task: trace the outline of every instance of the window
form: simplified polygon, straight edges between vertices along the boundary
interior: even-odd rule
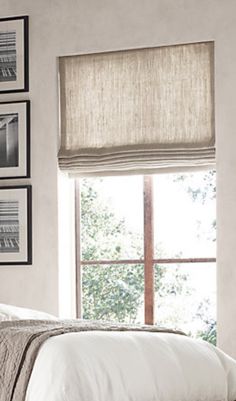
[[[61,140],[58,160],[60,169],[76,179],[77,293],[77,313],[85,318],[166,324],[173,327],[177,326],[196,335],[214,336],[215,323],[215,170],[190,173],[163,174],[163,170],[174,171],[215,166],[214,81],[214,42],[203,42],[178,45],[61,57],[59,61],[61,126]]]
[[[215,341],[215,301],[216,296],[215,271],[216,240],[215,199],[215,170],[206,170],[198,172],[150,175],[97,178],[85,178],[76,181],[77,239],[77,275],[79,307],[83,318],[123,321],[129,323],[154,323],[182,329],[196,336],[202,336],[213,342]]]

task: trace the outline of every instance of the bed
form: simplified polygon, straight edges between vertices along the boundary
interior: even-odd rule
[[[236,401],[236,362],[217,348],[201,340],[195,340],[175,331],[154,327],[127,326],[85,321],[61,321],[49,315],[24,310],[22,315],[20,308],[10,311],[9,306],[0,305],[0,401]]]

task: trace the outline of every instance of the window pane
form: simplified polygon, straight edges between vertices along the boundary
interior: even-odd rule
[[[144,307],[143,309],[144,295],[144,269],[143,265],[128,265],[91,265],[83,266],[82,271],[82,293],[83,319],[91,319],[132,323],[143,323]]]
[[[187,258],[194,257],[215,257],[216,252],[215,248],[216,230],[216,212],[215,197],[216,193],[215,180],[215,170],[207,170],[192,173],[162,174],[154,176],[154,211],[155,215],[154,220],[155,258],[166,257],[166,258],[181,257]]]
[[[81,232],[82,260],[108,260],[131,259],[140,259],[143,255],[143,188],[141,176],[134,176],[130,177],[109,177],[103,178],[81,179],[80,183],[81,193]]]
[[[191,264],[182,264],[176,265],[172,264],[166,265],[155,265],[155,317],[156,323],[173,328],[178,328],[195,337],[202,337],[214,343],[215,341],[216,315],[216,267],[215,263],[200,263],[202,264],[193,263]]]

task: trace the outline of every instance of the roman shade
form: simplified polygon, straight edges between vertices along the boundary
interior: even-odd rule
[[[213,164],[215,160],[214,101],[214,42],[199,43],[83,55],[63,57],[59,58],[61,127],[61,144],[59,152],[59,167],[73,175],[82,176],[91,176],[115,174],[148,174],[163,169],[173,169],[203,166]]]

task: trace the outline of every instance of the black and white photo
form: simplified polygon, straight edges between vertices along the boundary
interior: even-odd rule
[[[10,201],[4,200],[0,200],[0,253],[19,253],[20,248],[19,245],[19,201],[15,200]]]
[[[16,62],[16,31],[14,30],[7,31],[0,31],[0,82],[16,81],[17,77]]]
[[[14,92],[27,91],[28,89],[28,19],[27,15],[22,17],[16,17],[0,19],[0,93]]]
[[[19,117],[17,112],[12,114],[5,114],[0,115],[0,168],[11,167],[18,167],[18,127]]]
[[[31,220],[31,186],[18,186],[14,187],[0,187],[0,265],[17,264],[31,264],[32,259]]]
[[[30,101],[21,101],[19,102],[12,102],[0,103],[0,179],[13,178],[21,178],[30,176]]]

